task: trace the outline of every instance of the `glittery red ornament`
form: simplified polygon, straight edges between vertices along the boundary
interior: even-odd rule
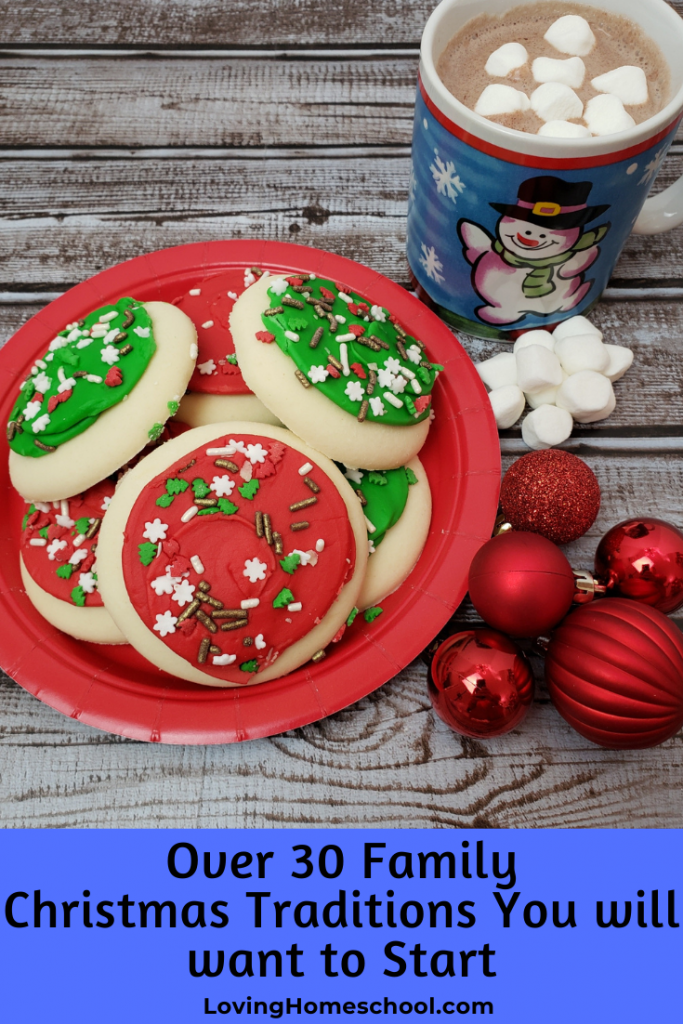
[[[536,637],[552,629],[569,610],[576,589],[572,569],[563,553],[552,542],[537,534],[509,532],[495,537],[482,546],[472,562],[469,575],[469,594],[475,609],[490,626],[515,637]]]
[[[683,606],[683,532],[665,521],[649,517],[642,517],[624,521],[611,528],[599,543],[595,558],[595,573],[608,587],[607,593],[636,600],[668,614]]]
[[[672,737],[683,726],[683,635],[663,613],[644,605],[620,598],[583,606],[572,613],[554,633],[547,654],[545,672],[550,695],[558,711],[582,736],[604,747],[616,749],[636,749],[654,746]]]
[[[528,454],[517,460],[506,473],[501,486],[501,504],[506,520],[517,530],[541,534],[556,543],[567,543],[582,536],[594,522],[600,506],[600,489],[594,473],[584,461],[568,452],[556,449],[546,449]]]
[[[448,638],[438,647],[431,665],[429,681],[429,692],[432,703],[439,717],[453,730],[466,736],[484,738],[502,735],[517,726],[525,716],[533,698],[533,675],[526,657],[512,641],[501,634],[489,629],[478,629],[462,632]]]

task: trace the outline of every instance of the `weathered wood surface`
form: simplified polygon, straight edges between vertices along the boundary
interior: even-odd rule
[[[38,42],[55,46],[75,46],[91,47],[119,45],[123,47],[160,46],[236,47],[241,46],[356,46],[364,44],[392,46],[417,45],[427,18],[436,5],[434,0],[389,0],[381,4],[369,4],[364,0],[348,0],[343,4],[324,4],[314,0],[290,0],[275,4],[267,0],[232,0],[229,6],[219,0],[120,0],[114,3],[104,3],[99,0],[82,0],[77,6],[68,0],[24,0],[22,4],[6,5],[3,11],[0,45],[34,45]],[[683,12],[682,0],[676,0],[671,6]]]
[[[406,200],[418,40],[431,4],[394,0],[374,9],[365,4],[321,5],[308,0],[235,0],[229,11],[217,0],[131,0],[111,5],[88,0],[78,5],[32,0],[2,11],[0,52],[0,139],[0,341],[6,340],[48,297],[106,266],[154,249],[204,239],[252,236],[285,239],[341,252],[408,284],[404,254]],[[425,689],[426,669],[418,661],[376,693],[336,716],[286,735],[233,747],[161,747],[129,742],[76,723],[41,704],[5,678],[0,679],[0,822],[7,826],[204,826],[383,825],[398,827],[682,826],[683,735],[654,751],[619,753],[598,750],[565,726],[540,684],[530,717],[512,735],[486,743],[457,738],[433,716]],[[607,297],[593,315],[610,340],[635,348],[636,365],[617,387],[618,409],[603,425],[577,429],[568,447],[585,457],[597,474],[604,495],[600,516],[587,536],[566,549],[572,565],[589,568],[600,534],[625,516],[649,511],[683,525],[683,369],[683,229],[663,237],[629,239]],[[683,168],[683,146],[679,142],[665,163],[656,188],[673,181]],[[524,450],[516,429],[502,437],[505,467]],[[476,361],[499,350],[501,345],[464,338],[463,343]],[[477,621],[470,605],[461,606],[453,625]]]
[[[381,152],[356,157],[350,147],[341,152],[280,156],[264,152],[217,159],[99,159],[84,155],[77,159],[5,159],[0,164],[0,290],[8,290],[11,280],[31,289],[61,290],[99,270],[143,252],[205,239],[267,237],[330,249],[367,264],[405,284],[408,278],[405,257],[405,220],[410,163],[408,156],[384,156]],[[668,235],[630,237],[614,274],[617,285],[683,285],[683,232],[675,231]],[[683,171],[683,147],[677,147],[665,162],[656,186],[665,187]]]

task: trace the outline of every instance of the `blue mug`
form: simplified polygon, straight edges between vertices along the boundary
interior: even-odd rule
[[[550,327],[569,317],[588,312],[604,290],[630,231],[651,234],[683,224],[683,178],[655,197],[645,201],[683,114],[683,20],[662,0],[596,0],[592,4],[634,20],[658,44],[670,68],[673,98],[656,116],[615,135],[575,139],[547,137],[511,130],[472,112],[449,93],[436,73],[436,63],[450,40],[474,15],[497,14],[518,5],[512,0],[444,0],[430,17],[423,34],[414,126],[407,231],[407,257],[416,292],[448,322],[475,336],[510,340],[528,329]]]

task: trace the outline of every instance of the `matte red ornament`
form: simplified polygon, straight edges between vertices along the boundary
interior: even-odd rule
[[[683,533],[673,525],[655,518],[642,517],[624,521],[611,528],[599,543],[595,559],[595,573],[608,588],[608,593],[638,601],[656,608],[663,613],[671,613],[683,605]]]
[[[537,534],[509,532],[495,537],[482,546],[472,562],[469,575],[469,594],[475,609],[490,626],[510,635],[518,637],[536,637],[549,631],[566,615],[571,605],[575,589],[575,582],[571,566],[562,552],[552,542]]]
[[[581,537],[595,521],[600,507],[600,488],[594,473],[584,461],[569,452],[559,449],[547,449],[527,454],[513,463],[503,478],[500,500],[504,516],[514,529],[541,534],[556,543],[563,544]]]
[[[485,738],[503,735],[519,724],[525,716],[533,698],[533,675],[528,661],[521,651],[511,640],[499,633],[488,629],[476,629],[455,634],[444,641],[436,650],[431,666],[429,681],[430,698],[437,714],[454,731],[470,737]]]
[[[657,610],[636,602],[617,598],[583,606],[572,613],[554,633],[547,653],[545,671],[549,693],[558,711],[582,736],[601,746],[614,749],[639,749],[658,745],[673,736],[683,725],[683,635],[667,617]]]

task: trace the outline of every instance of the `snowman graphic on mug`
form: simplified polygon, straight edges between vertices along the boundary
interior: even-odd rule
[[[496,226],[497,238],[480,225],[461,218],[457,226],[465,257],[472,266],[471,278],[474,289],[485,304],[476,309],[477,317],[488,325],[512,326],[529,314],[548,317],[574,309],[590,291],[593,281],[584,276],[600,253],[599,244],[611,228],[609,222],[590,228],[584,227],[608,210],[610,205],[589,206],[587,202],[592,182],[571,183],[552,176],[538,176],[526,180],[519,186],[517,203],[490,203],[501,216]]]

